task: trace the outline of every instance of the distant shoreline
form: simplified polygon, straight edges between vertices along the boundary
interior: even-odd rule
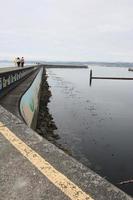
[[[47,69],[48,68],[88,68],[88,65],[56,65],[52,64],[54,65],[45,65]]]
[[[133,68],[133,63],[129,62],[115,62],[117,63],[113,62],[60,62],[62,61],[54,62],[38,61],[27,61],[26,64],[32,64],[30,65],[37,63],[44,64],[44,65],[49,67],[50,69],[50,67],[61,68],[67,67],[68,68],[88,68],[88,66],[92,66],[107,67],[120,67],[129,68]],[[0,68],[3,67],[13,67],[15,66],[13,61],[5,60],[0,60]]]

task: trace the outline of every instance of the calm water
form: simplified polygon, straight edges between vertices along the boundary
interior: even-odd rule
[[[49,76],[48,80],[52,93],[51,101],[49,105],[50,112],[53,116],[55,122],[58,128],[57,132],[60,136],[58,142],[71,151],[72,155],[99,174],[103,176],[133,196],[133,184],[118,185],[118,182],[133,179],[133,81],[111,80],[93,80],[90,88],[89,83],[89,69],[93,68],[93,75],[100,76],[133,77],[133,72],[128,72],[128,68],[104,67],[94,66],[87,69],[46,69]]]

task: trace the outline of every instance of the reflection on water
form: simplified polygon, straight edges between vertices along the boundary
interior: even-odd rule
[[[133,195],[133,184],[118,185],[119,182],[125,180],[133,179],[133,144],[132,146],[133,138],[133,81],[111,80],[93,80],[90,88],[89,83],[89,69],[46,69],[49,76],[48,81],[51,88],[52,96],[49,105],[50,112],[53,116],[55,122],[58,128],[57,131],[60,136],[58,142],[71,151],[73,156],[92,169],[129,193]],[[93,75],[100,76],[133,77],[133,72],[128,72],[128,68],[103,67],[93,66]]]

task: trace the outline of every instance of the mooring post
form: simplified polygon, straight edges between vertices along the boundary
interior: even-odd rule
[[[91,87],[92,79],[92,68],[90,71],[90,85]]]
[[[92,79],[92,68],[90,71],[90,79]]]

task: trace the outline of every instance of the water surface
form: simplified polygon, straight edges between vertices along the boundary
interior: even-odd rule
[[[49,105],[50,113],[51,113],[58,128],[56,132],[61,136],[58,142],[71,151],[72,155],[77,159],[92,169],[99,174],[103,176],[133,196],[133,184],[119,185],[117,184],[121,181],[133,179],[133,109],[133,81],[113,80],[93,80],[90,88],[89,84],[89,69],[46,69],[49,76],[48,81],[51,88],[52,96]],[[133,72],[128,72],[128,68],[105,67],[93,66],[93,75],[100,76],[129,77],[133,77]]]

